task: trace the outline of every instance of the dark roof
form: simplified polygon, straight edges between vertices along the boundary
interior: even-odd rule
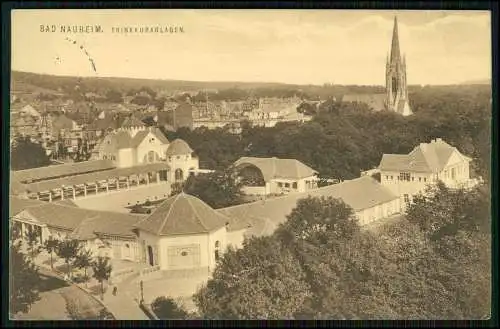
[[[253,229],[255,235],[265,235],[272,234],[277,225],[286,221],[288,216],[296,206],[298,200],[309,196],[316,197],[327,197],[340,198],[347,204],[356,211],[360,211],[374,207],[374,206],[398,199],[391,191],[369,176],[363,176],[359,178],[301,193],[290,194],[285,196],[268,199],[226,208],[220,209],[218,211],[231,218],[230,226],[230,230],[235,230],[243,228],[249,224],[260,226]]]
[[[436,173],[442,171],[448,162],[453,153],[456,152],[463,158],[469,162],[471,158],[464,156],[455,148],[440,139],[430,141],[430,143],[422,143],[417,146],[407,155],[393,154],[384,154],[379,165],[379,169],[386,171],[408,171],[417,172]]]
[[[56,165],[23,170],[13,172],[13,177],[19,182],[25,182],[29,180],[42,180],[65,176],[87,173],[111,169],[116,167],[111,160],[94,160],[92,161],[88,161],[73,163],[69,163]]]
[[[372,110],[377,111],[386,110],[385,100],[386,101],[386,94],[348,94],[343,96],[342,102],[348,102],[363,103],[368,105]]]
[[[83,240],[93,238],[91,234],[102,234],[126,237],[136,237],[132,230],[134,225],[144,216],[137,215],[104,211],[91,210],[82,208],[61,205],[53,203],[44,202],[40,205],[27,208],[24,210],[34,219],[51,227],[74,231],[71,237],[78,238]]]
[[[235,162],[235,166],[240,168],[247,165],[252,165],[256,167],[261,171],[265,181],[268,181],[275,178],[294,179],[299,179],[315,175],[317,172],[301,162],[295,159],[280,159],[275,157],[269,158],[247,157],[242,157]]]
[[[121,127],[125,128],[140,127],[145,127],[145,124],[140,120],[134,116],[133,115],[128,117],[122,122]]]
[[[46,191],[58,188],[62,186],[70,186],[105,180],[110,178],[130,176],[130,175],[144,173],[161,170],[165,170],[171,168],[164,162],[160,162],[158,163],[154,163],[138,166],[122,168],[116,168],[108,170],[85,174],[78,175],[32,183],[26,185],[27,190],[34,193]]]
[[[180,139],[175,139],[169,146],[166,152],[166,156],[179,155],[189,154],[193,153],[193,151],[190,147],[184,140]]]
[[[13,216],[30,207],[43,205],[46,202],[37,200],[20,198],[11,196],[9,196],[9,216]]]
[[[166,200],[148,217],[140,221],[136,226],[139,229],[158,235],[178,235],[207,233],[223,227],[230,219],[215,210],[201,200],[193,196],[183,193],[181,193]]]
[[[69,199],[63,199],[65,200],[60,200],[53,203],[55,204],[67,206],[74,207],[78,207],[78,206],[73,200]]]

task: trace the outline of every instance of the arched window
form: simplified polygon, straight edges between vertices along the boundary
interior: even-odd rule
[[[152,163],[155,161],[155,152],[153,151],[149,151],[148,154],[148,158],[147,162]]]
[[[126,258],[130,258],[130,246],[127,242],[124,246],[124,257]]]
[[[175,181],[182,181],[183,179],[183,171],[180,169],[176,169],[175,172]]]
[[[216,241],[215,244],[214,257],[216,262],[219,261],[220,257],[220,241]]]

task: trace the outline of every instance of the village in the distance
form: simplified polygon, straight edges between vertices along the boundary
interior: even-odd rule
[[[11,72],[9,217],[10,233],[10,318],[17,320],[301,319],[488,319],[491,315],[491,205],[490,182],[491,136],[491,85],[489,81],[447,85],[412,85],[406,68],[419,59],[406,59],[401,48],[397,16],[387,43],[386,75],[377,86],[210,82],[57,76],[15,71]]]

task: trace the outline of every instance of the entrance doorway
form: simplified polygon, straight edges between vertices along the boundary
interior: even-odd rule
[[[152,246],[148,246],[148,254],[149,264],[152,266],[154,266],[154,261],[153,250]]]

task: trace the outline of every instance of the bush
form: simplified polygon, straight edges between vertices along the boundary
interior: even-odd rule
[[[151,305],[152,310],[159,319],[185,319],[188,317],[188,313],[183,307],[178,305],[175,300],[170,297],[161,296],[156,298]]]

